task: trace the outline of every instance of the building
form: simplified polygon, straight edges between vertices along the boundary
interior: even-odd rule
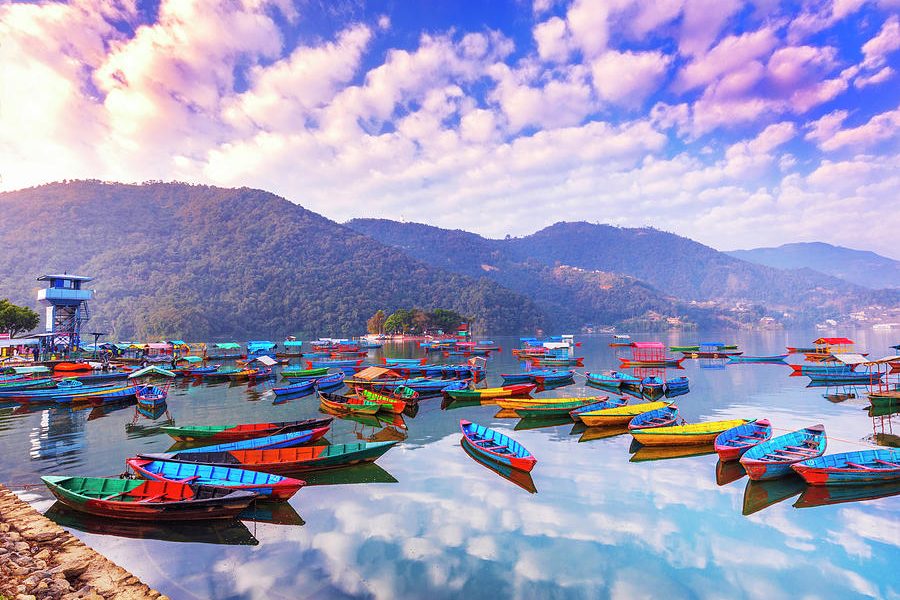
[[[45,330],[48,336],[45,342],[47,350],[67,353],[79,347],[81,340],[81,331],[83,326],[90,318],[88,303],[93,297],[93,290],[83,289],[83,285],[94,278],[64,273],[43,275],[36,280],[47,282],[47,287],[38,291],[37,300],[45,310]]]

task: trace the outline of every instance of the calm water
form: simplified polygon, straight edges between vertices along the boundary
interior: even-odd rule
[[[375,465],[306,478],[312,482],[280,510],[260,509],[256,519],[214,526],[122,527],[53,509],[52,514],[79,537],[172,598],[594,598],[598,597],[739,598],[900,598],[900,496],[900,489],[861,490],[862,500],[806,492],[800,479],[750,485],[740,471],[717,469],[716,455],[672,456],[630,452],[631,436],[603,437],[567,424],[515,431],[517,420],[495,418],[495,405],[441,410],[441,399],[427,399],[415,417],[393,425],[336,421],[328,438],[333,442],[406,438]],[[824,422],[831,453],[863,447],[877,433],[900,434],[900,417],[868,417],[863,387],[855,390],[858,397],[835,403],[823,396],[855,391],[847,388],[806,388],[807,378],[790,378],[785,365],[722,365],[685,361],[692,392],[677,399],[681,413],[689,422],[740,417],[768,417],[778,431]],[[117,410],[0,410],[0,481],[19,486],[36,483],[40,474],[114,475],[122,472],[125,458],[137,452],[166,451],[172,440],[154,430],[167,416],[151,422],[130,407]],[[318,413],[313,395],[275,405],[272,384],[199,386],[183,382],[170,393],[168,416],[179,424],[305,419]],[[459,418],[485,423],[512,435],[539,458],[531,479],[506,480],[469,457],[459,444]],[[805,345],[817,332],[722,333],[712,337],[738,342],[747,354],[777,354],[787,345]],[[613,368],[618,364],[606,337],[582,337],[586,371]],[[519,370],[509,351],[515,340],[498,338],[505,350],[489,360],[489,385],[499,383],[498,373]],[[888,333],[864,331],[850,335],[877,357],[898,341]],[[44,512],[54,503],[43,487],[27,487],[21,495]],[[560,396],[595,395],[604,393],[578,383],[545,394]],[[391,356],[411,356],[413,345],[386,347]],[[668,343],[692,343],[699,336],[686,334],[662,338]]]

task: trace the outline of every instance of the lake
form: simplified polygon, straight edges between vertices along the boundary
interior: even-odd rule
[[[378,439],[404,439],[375,464],[305,477],[310,483],[283,507],[260,506],[252,519],[210,525],[128,526],[52,508],[53,518],[150,585],[173,598],[570,598],[900,598],[900,487],[840,491],[809,488],[798,478],[749,483],[740,469],[721,468],[714,453],[689,456],[631,448],[631,436],[586,430],[571,423],[516,430],[518,419],[495,418],[496,405],[441,409],[441,398],[422,400],[416,416],[393,424],[336,420],[327,438],[333,443]],[[0,479],[43,512],[54,503],[38,477],[45,474],[116,475],[124,471],[124,459],[136,453],[165,451],[173,440],[155,429],[168,418],[180,425],[301,419],[319,414],[315,395],[274,404],[273,383],[206,385],[180,380],[170,392],[167,415],[151,421],[129,406],[119,409],[0,409]],[[682,416],[689,422],[735,418],[769,418],[777,434],[819,422],[826,426],[829,454],[898,440],[899,416],[869,417],[865,388],[808,388],[806,377],[790,377],[787,366],[686,360],[684,370],[667,372],[690,377],[690,393],[676,398]],[[497,428],[525,445],[539,460],[530,477],[504,478],[470,457],[460,445],[460,418]],[[633,339],[685,344],[712,338],[737,342],[748,355],[779,354],[787,344],[804,346],[820,335],[814,331],[635,335]],[[608,336],[578,336],[587,371],[619,367]],[[521,368],[509,350],[519,344],[515,338],[494,338],[504,349],[488,359],[488,385],[500,384],[499,374]],[[861,330],[846,333],[874,357],[890,354],[899,334]],[[544,393],[555,396],[603,395],[579,377],[573,385]],[[419,349],[412,343],[387,346],[371,355],[414,356]]]

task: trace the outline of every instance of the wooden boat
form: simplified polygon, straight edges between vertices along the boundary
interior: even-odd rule
[[[741,351],[733,350],[724,350],[720,351],[701,351],[681,352],[685,358],[698,359],[728,359],[735,356],[739,356],[743,354]]]
[[[357,391],[357,395],[363,400],[377,404],[381,410],[392,413],[398,414],[403,412],[407,405],[406,401],[394,397],[369,390],[361,388]]]
[[[729,363],[783,363],[788,356],[788,354],[783,354],[779,355],[759,356],[732,355],[728,357]]]
[[[361,398],[323,392],[318,392],[321,408],[329,409],[333,411],[367,415],[373,415],[381,409],[381,405],[377,403],[368,401]]]
[[[277,500],[286,500],[293,496],[305,483],[305,481],[272,474],[227,467],[162,461],[156,461],[138,458],[126,459],[126,464],[139,476],[144,479],[177,483],[189,483],[231,490],[239,490],[251,492],[268,499]]]
[[[587,413],[624,406],[628,401],[622,397],[613,397],[608,399],[607,399],[574,409],[569,412],[570,418],[577,423],[581,423],[581,415]]]
[[[74,379],[65,379],[58,382],[55,388],[46,388],[0,391],[0,400],[4,399],[23,404],[46,402],[51,402],[69,403],[81,401],[89,402],[89,396],[97,394],[105,394],[132,387],[134,386],[118,386],[110,384],[87,386]]]
[[[384,454],[398,442],[397,441],[311,446],[269,450],[239,450],[228,452],[196,453],[167,453],[139,454],[140,458],[233,467],[276,474],[287,474],[317,470],[337,468],[367,462],[372,462]]]
[[[281,422],[270,422],[249,424],[231,425],[185,426],[163,426],[158,429],[177,441],[186,442],[202,442],[217,443],[242,440],[285,433],[314,429],[330,425],[333,420],[331,417]]]
[[[653,398],[657,398],[663,395],[665,383],[660,377],[653,376],[649,376],[641,379],[641,392],[646,396]]]
[[[816,352],[816,347],[786,347],[789,354],[803,354]]]
[[[573,401],[567,402],[536,404],[531,405],[514,409],[517,415],[524,419],[531,419],[547,417],[565,416],[567,421],[571,420],[570,412],[589,405],[597,404],[598,396],[578,399],[567,399]]]
[[[564,371],[558,371],[544,372],[534,375],[533,374],[532,382],[533,381],[540,385],[554,385],[559,384],[573,380],[575,371],[570,370],[566,370]]]
[[[320,377],[328,374],[329,369],[328,367],[324,367],[305,369],[293,366],[285,367],[281,372],[281,376],[286,379],[297,378]]]
[[[328,432],[330,426],[326,425],[315,429],[297,431],[247,439],[243,440],[227,442],[210,446],[203,446],[180,450],[180,453],[185,454],[203,452],[224,452],[236,450],[265,450],[295,447],[307,443],[318,441]]]
[[[714,440],[715,449],[722,462],[737,461],[751,447],[772,437],[772,430],[770,422],[765,419],[760,419],[723,431]]]
[[[307,369],[322,368],[346,368],[358,366],[362,364],[364,359],[349,359],[347,360],[315,360],[306,362]]]
[[[636,429],[631,431],[632,435],[636,441],[645,446],[688,446],[713,444],[717,436],[725,430],[750,422],[745,419],[728,419],[730,420],[715,421],[646,429]]]
[[[139,386],[135,395],[137,403],[143,407],[152,409],[165,403],[167,398],[167,392],[159,387],[151,385]]]
[[[389,367],[406,366],[416,366],[425,365],[428,359],[424,358],[406,359],[404,358],[382,358],[381,363]]]
[[[579,418],[586,425],[590,427],[599,426],[626,425],[630,422],[632,418],[640,414],[662,408],[669,404],[665,402],[660,401],[626,405],[579,413]]]
[[[792,468],[810,485],[862,485],[900,482],[900,449],[873,449],[871,450],[855,451],[837,454],[826,455],[792,464]]]
[[[89,363],[81,362],[77,363],[71,362],[61,362],[53,365],[53,372],[77,372],[92,371],[93,369]]]
[[[849,373],[813,373],[807,375],[813,383],[850,384],[874,384],[880,382],[885,373],[879,372],[851,372]]]
[[[460,420],[460,427],[463,434],[463,443],[468,445],[473,452],[491,461],[517,469],[529,472],[535,467],[536,459],[522,445],[503,434],[492,429],[464,420]]]
[[[537,489],[529,472],[514,468],[508,465],[487,459],[482,455],[478,453],[467,443],[461,443],[463,449],[469,457],[488,469],[493,472],[530,493],[536,493]]]
[[[584,357],[579,357],[563,358],[543,356],[535,356],[527,358],[534,366],[583,366]]]
[[[637,429],[647,429],[661,427],[666,427],[676,424],[678,417],[678,407],[674,404],[670,404],[661,408],[640,414],[634,417],[629,421],[628,426],[629,431]]]
[[[287,386],[276,387],[272,389],[276,396],[298,395],[311,393],[316,387],[316,378],[306,380],[291,384]]]
[[[604,387],[617,388],[625,386],[639,387],[641,379],[631,374],[612,371],[608,374],[587,372],[585,374],[588,383]]]
[[[760,443],[748,449],[740,460],[751,480],[762,480],[778,478],[793,473],[791,465],[802,461],[820,456],[825,452],[827,441],[823,424],[807,427]]]
[[[602,402],[608,397],[604,396],[594,396],[592,397],[576,397],[524,398],[513,398],[497,400],[496,404],[503,409],[517,410],[521,408],[525,409],[537,406],[545,406],[577,403],[582,406]]]
[[[344,381],[347,376],[342,372],[332,374],[323,376],[314,379],[315,387],[320,390],[324,390],[340,388],[344,385]]]
[[[469,389],[461,390],[448,390],[443,393],[454,399],[460,400],[465,399],[484,399],[507,398],[521,396],[529,396],[532,391],[536,388],[536,384],[518,384],[494,388]]]
[[[54,387],[56,384],[56,380],[49,378],[44,378],[40,379],[26,379],[10,380],[0,384],[0,391],[4,392],[31,389],[45,389]]]
[[[625,368],[636,367],[647,367],[670,368],[680,368],[682,362],[687,358],[667,358],[659,360],[639,360],[620,357],[621,367]]]
[[[666,393],[685,392],[689,390],[689,379],[685,375],[671,378],[665,380],[665,387]]]
[[[135,520],[195,520],[232,518],[258,498],[257,494],[244,491],[233,491],[193,484],[143,480],[88,477],[43,476],[42,480],[58,500],[73,509],[98,516]]]
[[[812,365],[802,364],[793,364],[789,365],[792,370],[793,374],[809,375],[816,374],[841,374],[852,373],[852,366],[843,364]]]
[[[677,352],[681,353],[686,352],[700,352],[700,345],[688,345],[686,346],[670,346],[669,350],[673,352]],[[723,344],[715,346],[719,350],[736,350],[738,345],[732,344]]]

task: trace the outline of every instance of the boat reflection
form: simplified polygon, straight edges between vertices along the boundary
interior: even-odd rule
[[[595,427],[588,427],[584,430],[579,439],[579,443],[588,441],[606,439],[628,433],[627,425],[623,425],[619,426]]]
[[[238,515],[238,519],[245,521],[293,526],[302,526],[306,523],[289,502],[271,502],[259,501],[253,503]]]
[[[890,484],[859,486],[807,486],[793,506],[797,508],[806,508],[831,505],[852,502],[858,502],[890,497],[900,494],[900,482],[888,483]]]
[[[530,473],[501,464],[496,464],[480,456],[471,450],[468,444],[464,442],[460,444],[467,455],[476,462],[505,479],[532,494],[537,493],[537,490]]]
[[[494,416],[493,418],[498,419],[515,419],[519,418],[518,413],[513,409],[505,408],[499,410]]]
[[[372,463],[342,468],[316,472],[304,473],[299,477],[307,482],[307,486],[371,483],[398,483],[397,479],[380,466]]]
[[[75,511],[57,501],[45,514],[47,518],[64,527],[92,534],[141,539],[153,539],[172,542],[254,546],[260,544],[247,527],[237,519],[196,522],[156,523],[103,518]]]
[[[794,496],[802,492],[806,486],[805,482],[798,476],[792,475],[775,479],[758,481],[748,480],[744,493],[742,515],[748,516]]]
[[[515,425],[514,430],[528,430],[572,424],[572,419],[567,415],[520,419]]]
[[[717,485],[722,486],[732,483],[740,479],[747,474],[739,461],[722,462],[721,460],[716,463],[716,481]]]
[[[714,446],[710,443],[709,445],[689,446],[655,446],[651,447],[645,446],[640,446],[630,458],[630,462],[638,462],[662,460],[708,455],[715,453]]]

